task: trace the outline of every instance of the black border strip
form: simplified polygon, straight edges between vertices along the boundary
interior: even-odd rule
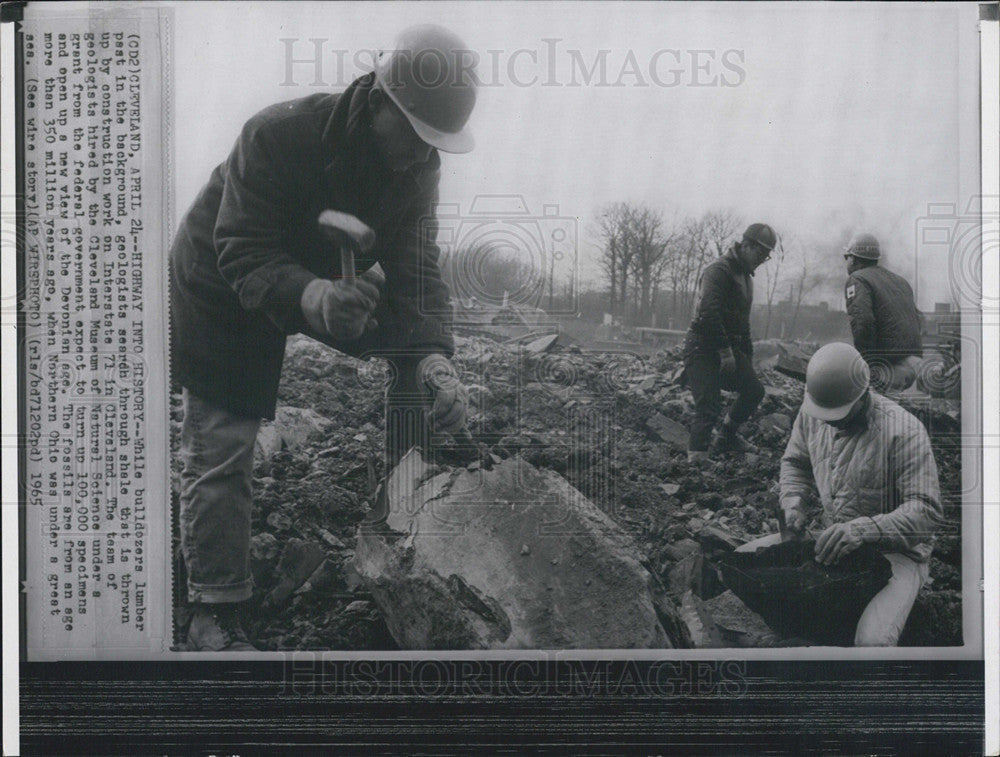
[[[984,746],[984,665],[976,661],[862,662],[634,661],[394,660],[324,661],[317,656],[290,655],[284,664],[165,663],[30,663],[21,666],[21,746],[23,754],[85,753],[314,754],[336,747],[338,752],[388,753],[481,751],[586,753],[771,754],[982,754]]]

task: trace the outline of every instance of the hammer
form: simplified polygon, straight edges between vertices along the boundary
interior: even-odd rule
[[[322,232],[328,240],[338,245],[341,259],[341,276],[346,279],[352,280],[356,277],[355,260],[355,251],[362,252],[367,252],[374,246],[376,235],[372,229],[353,215],[330,209],[326,209],[320,214],[318,222]]]

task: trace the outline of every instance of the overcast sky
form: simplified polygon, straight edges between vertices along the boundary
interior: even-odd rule
[[[978,187],[978,41],[976,4],[890,4],[410,3],[183,3],[175,6],[176,164],[178,209],[186,209],[214,166],[226,156],[244,121],[267,104],[343,87],[364,70],[369,50],[390,47],[398,31],[414,23],[437,22],[454,29],[481,58],[479,73],[484,82],[471,123],[479,144],[471,155],[443,155],[442,199],[467,211],[476,195],[520,195],[535,216],[550,204],[577,226],[585,278],[593,281],[591,224],[599,206],[621,200],[646,203],[670,217],[728,208],[748,221],[763,220],[812,249],[855,231],[872,231],[882,240],[890,267],[913,280],[921,308],[952,298],[946,247],[926,244],[915,254],[924,226],[928,203],[957,204],[962,212]],[[286,57],[313,59],[314,39],[322,39],[322,86],[314,86],[315,66],[307,61],[288,68]]]

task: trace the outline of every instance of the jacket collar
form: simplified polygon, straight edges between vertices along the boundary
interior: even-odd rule
[[[742,274],[753,277],[755,272],[755,271],[747,269],[737,252],[737,247],[735,242],[726,253],[725,257],[729,259],[730,265],[736,268]]]
[[[370,134],[370,115],[367,102],[374,74],[370,74],[356,80],[342,93],[337,97],[336,103],[324,127],[321,137],[321,143],[324,153],[331,157],[324,169],[324,173],[336,172],[349,158],[359,157],[358,148],[374,151],[375,147]]]
[[[320,137],[324,152],[332,157],[323,170],[326,175],[336,175],[350,164],[363,164],[366,175],[373,172],[390,184],[398,184],[391,179],[395,176],[383,162],[371,131],[371,113],[369,107],[369,96],[375,81],[375,72],[370,72],[354,81],[339,97]],[[413,166],[399,176],[404,177],[403,186],[413,182],[419,187],[426,172],[435,173],[441,165],[438,151],[433,149],[426,163]]]

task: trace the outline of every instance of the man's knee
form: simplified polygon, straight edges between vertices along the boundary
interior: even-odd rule
[[[854,645],[858,647],[893,647],[898,645],[898,641],[906,618],[900,627],[887,627],[870,624],[864,626],[860,623],[856,630]]]
[[[856,629],[855,646],[896,646],[920,589],[927,579],[928,567],[926,563],[919,563],[901,554],[887,553],[885,556],[892,565],[892,576],[888,584],[875,595],[863,612]]]

